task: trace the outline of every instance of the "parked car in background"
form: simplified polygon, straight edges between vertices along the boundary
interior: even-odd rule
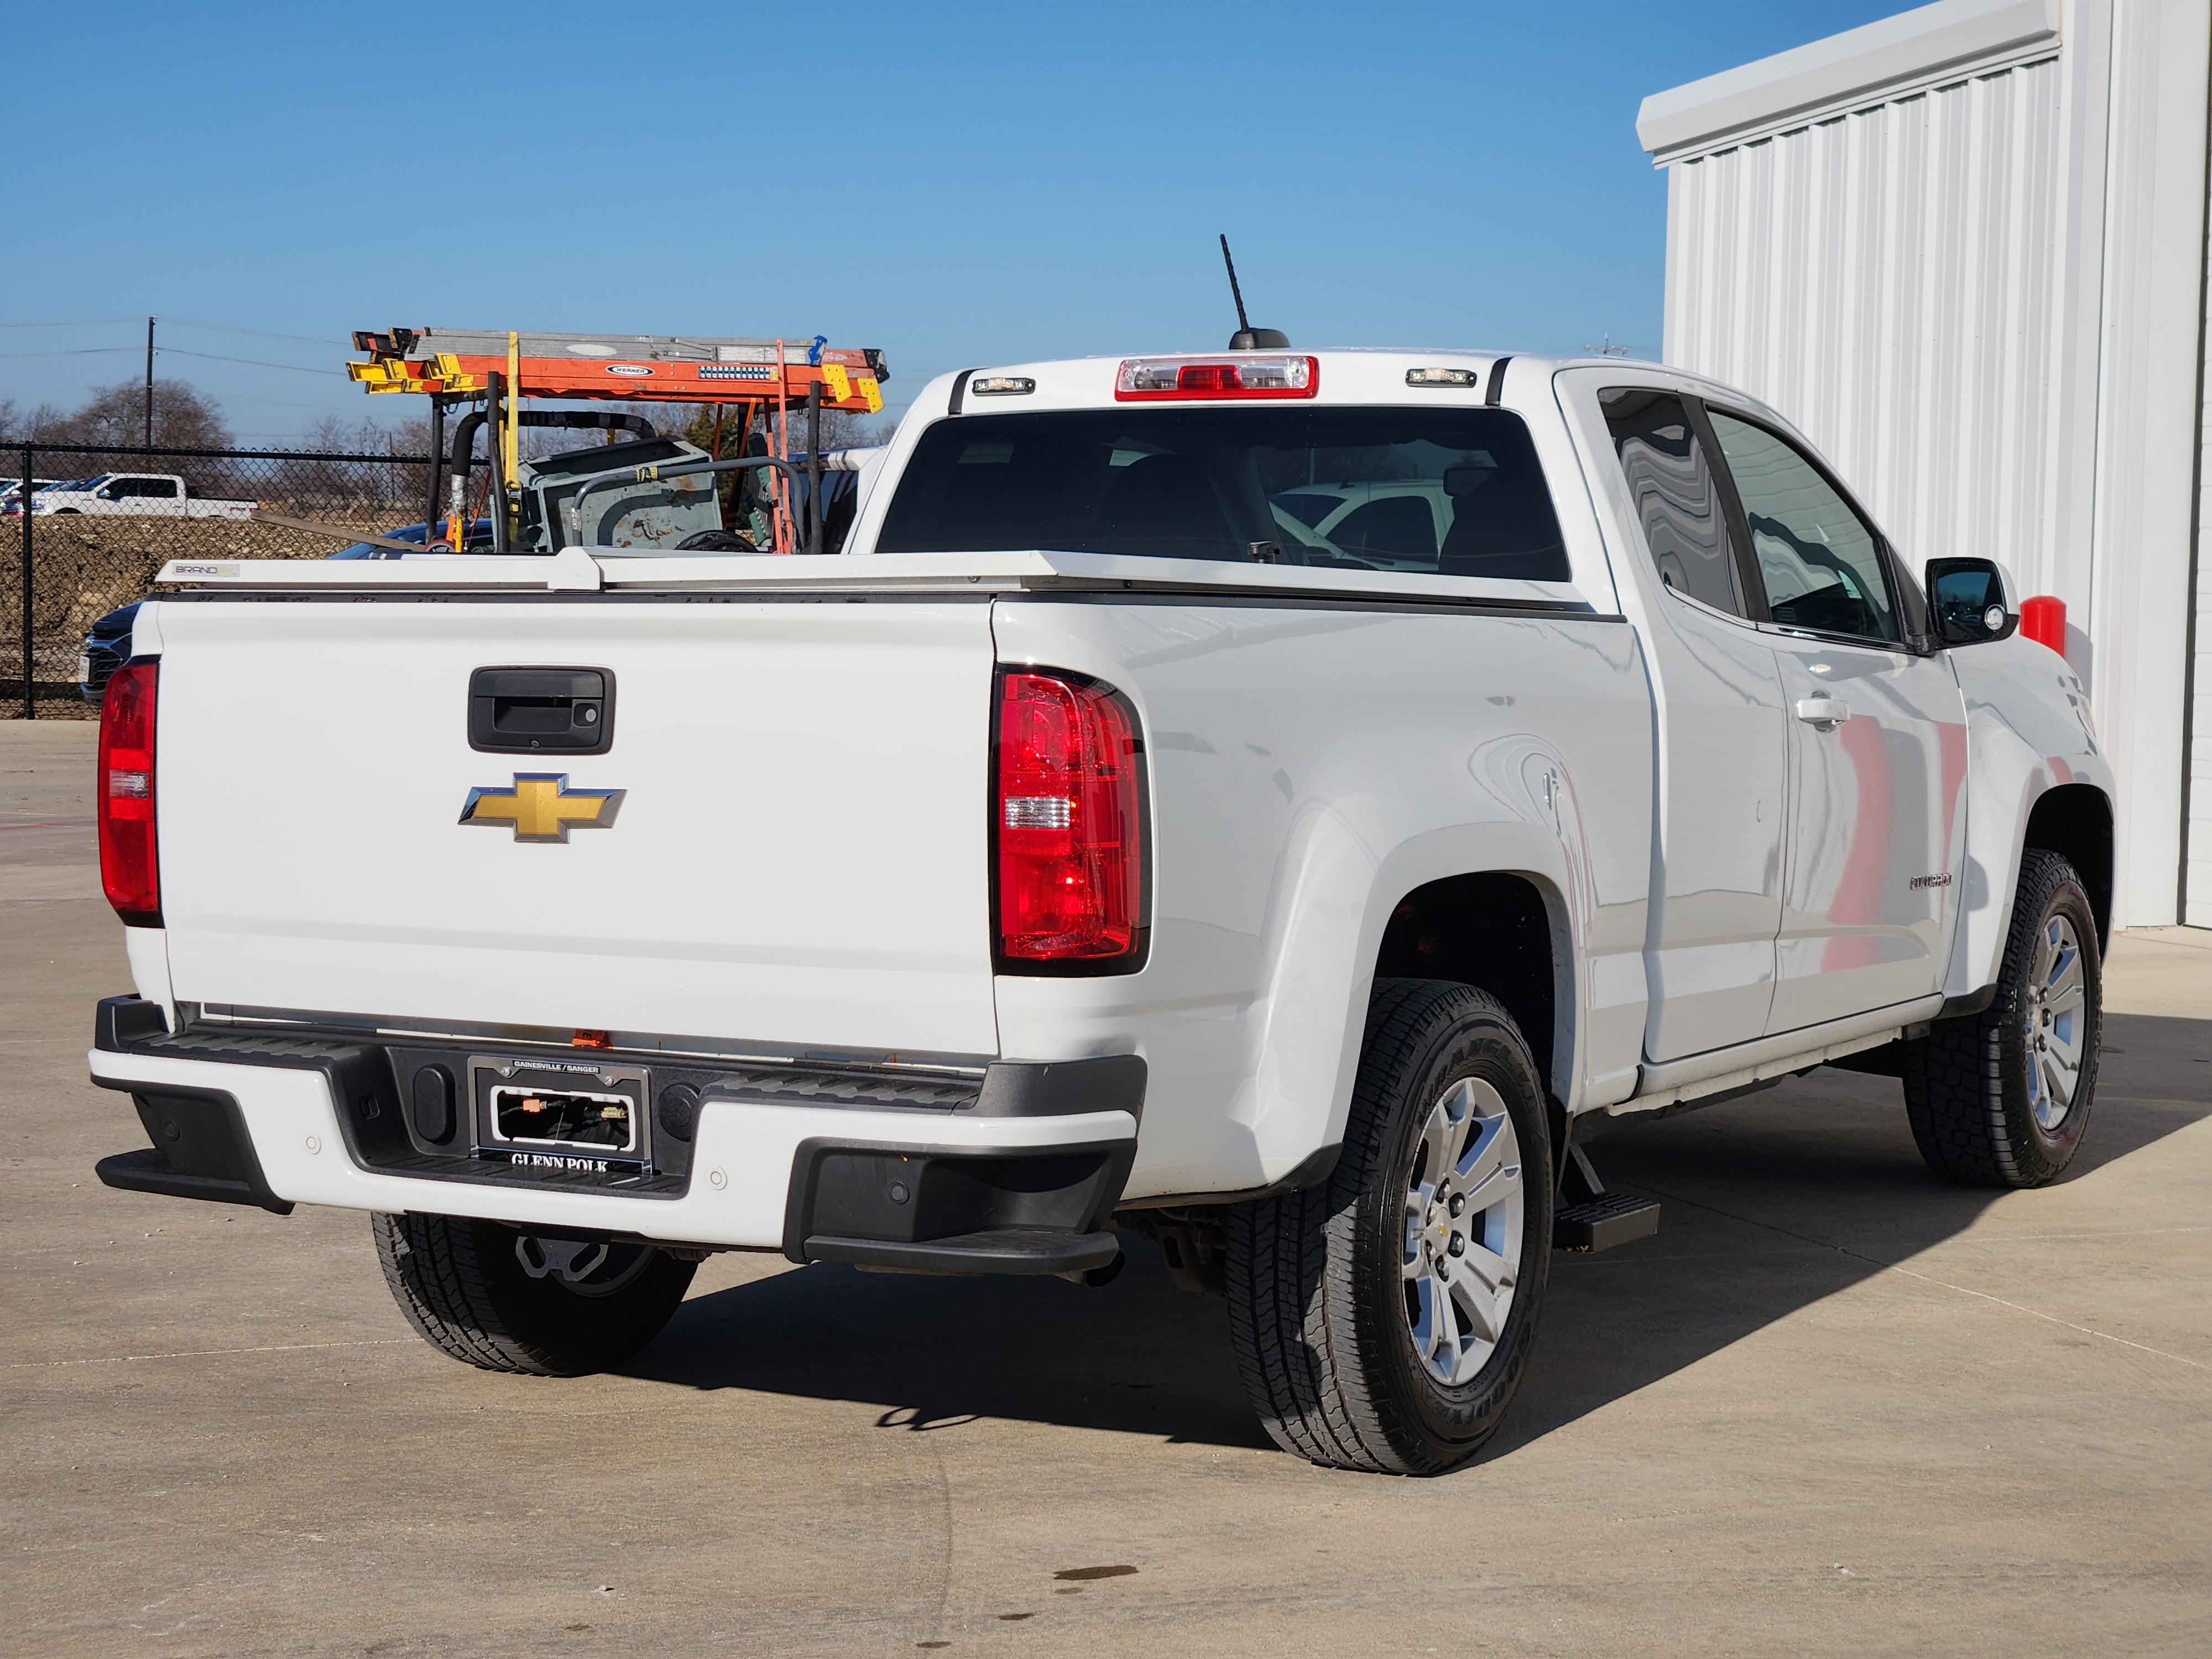
[[[23,481],[19,477],[0,484],[0,514],[12,509],[23,492]],[[29,483],[33,494],[48,488],[59,481],[33,477]]]
[[[20,516],[23,509],[21,483],[18,480],[12,483],[3,490],[0,490],[0,516]],[[38,495],[52,490],[67,490],[81,488],[85,480],[46,480],[33,479],[33,495]]]
[[[205,497],[178,475],[103,473],[67,487],[40,489],[32,496],[31,509],[34,514],[139,515],[246,519],[258,505],[250,501]]]
[[[101,702],[109,677],[131,657],[132,629],[141,601],[134,601],[112,610],[95,621],[87,636],[78,659],[76,676],[83,700],[96,706]]]

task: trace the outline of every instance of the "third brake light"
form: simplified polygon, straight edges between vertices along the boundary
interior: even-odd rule
[[[1241,354],[1218,358],[1151,357],[1124,360],[1115,381],[1116,401],[1312,398],[1318,392],[1318,360],[1307,355]]]

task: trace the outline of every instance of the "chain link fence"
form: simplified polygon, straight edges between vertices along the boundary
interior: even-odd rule
[[[112,651],[86,642],[101,617],[143,597],[161,565],[174,558],[327,558],[362,534],[380,535],[425,520],[432,469],[428,456],[98,447],[27,444],[0,453],[0,719],[96,716],[97,696],[88,696],[79,667],[88,655],[94,684],[103,684]]]

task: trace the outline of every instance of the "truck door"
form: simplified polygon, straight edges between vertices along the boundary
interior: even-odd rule
[[[169,478],[144,475],[122,475],[113,479],[102,493],[102,497],[118,502],[117,511],[131,514],[162,514],[179,510],[172,505],[178,485]]]
[[[1752,620],[1743,565],[1707,447],[1681,395],[1653,386],[1604,390],[1599,398],[1643,530],[1647,562],[1637,574],[1647,602],[1659,751],[1659,796],[1646,960],[1650,999],[1644,1050],[1660,1062],[1759,1037],[1765,1029],[1775,982],[1775,938],[1780,923],[1787,721],[1772,641]]]
[[[1879,537],[1822,468],[1788,438],[1747,417],[1710,405],[1705,410],[1741,511],[1740,526],[1751,549],[1789,711],[1790,804],[1775,994],[1767,1030],[1777,1034],[1926,995],[1936,988],[1963,853],[1966,732],[1962,693],[1945,658],[1916,653],[1908,642],[1898,579],[1883,558]]]

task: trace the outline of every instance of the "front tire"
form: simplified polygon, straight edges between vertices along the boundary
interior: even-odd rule
[[[1376,981],[1341,1157],[1322,1186],[1230,1209],[1225,1267],[1235,1347],[1246,1389],[1270,1435],[1284,1448],[1324,1466],[1391,1474],[1440,1474],[1468,1461],[1495,1432],[1527,1364],[1549,1264],[1553,1187],[1542,1085],[1526,1042],[1503,1007],[1486,993],[1446,981]]]
[[[680,1304],[696,1271],[696,1262],[679,1261],[651,1246],[540,1238],[495,1222],[434,1215],[376,1213],[372,1218],[379,1261],[395,1299],[416,1331],[445,1354],[481,1369],[537,1376],[577,1376],[607,1369],[629,1358],[658,1334]]]
[[[2077,872],[2058,854],[2030,848],[2024,854],[2014,909],[1994,1000],[1981,1015],[1939,1022],[1926,1037],[1904,1045],[1902,1074],[1909,1120],[1923,1158],[1936,1174],[1960,1184],[2018,1188],[2044,1186],[2061,1176],[2080,1148],[2093,1103],[2101,1040],[2101,969],[2094,913]]]

